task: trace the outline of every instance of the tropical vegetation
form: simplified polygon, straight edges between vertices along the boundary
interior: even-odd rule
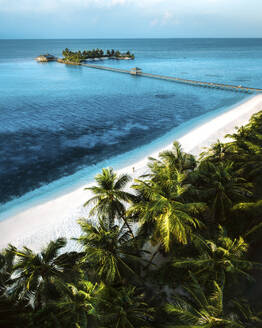
[[[118,50],[108,50],[105,52],[101,49],[96,48],[98,49],[79,51],[71,51],[71,50],[67,48],[62,51],[63,59],[65,61],[77,63],[79,63],[88,59],[108,58],[121,59],[127,58],[132,59],[136,58],[135,57],[129,50],[126,52],[122,53]]]
[[[66,239],[62,238],[49,242],[42,251],[36,252],[26,247],[19,249],[11,244],[0,253],[0,327],[7,328],[59,327],[78,328],[173,328],[227,328],[262,327],[262,280],[261,275],[262,259],[262,111],[253,116],[247,125],[238,129],[226,143],[218,142],[202,153],[199,159],[184,152],[179,143],[174,142],[173,149],[160,153],[158,158],[149,158],[148,173],[134,180],[126,174],[118,175],[109,167],[95,177],[95,185],[87,189],[93,196],[84,203],[90,216],[78,220],[83,234],[74,238],[79,247],[75,250],[68,248]]]

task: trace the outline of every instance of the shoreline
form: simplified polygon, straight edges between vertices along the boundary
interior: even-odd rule
[[[43,203],[29,208],[9,217],[0,222],[0,229],[1,233],[0,240],[0,248],[6,247],[9,242],[16,246],[20,247],[24,245],[35,250],[40,249],[48,240],[63,236],[68,238],[77,237],[81,231],[75,220],[80,217],[87,217],[89,211],[81,205],[90,198],[91,192],[82,190],[86,187],[94,184],[94,179],[93,181],[73,191]],[[221,113],[198,126],[192,128],[180,137],[173,139],[180,142],[184,151],[189,152],[197,156],[203,151],[203,147],[208,147],[219,139],[222,141],[225,140],[224,136],[228,133],[233,133],[236,126],[239,127],[246,124],[252,115],[262,109],[262,95],[256,95],[235,106],[227,111]],[[147,169],[148,155],[145,158],[123,168],[115,171],[119,174],[127,173],[136,178],[145,173]],[[157,157],[158,153],[164,150],[172,148],[172,143],[168,146],[153,152],[150,156]],[[135,171],[133,173],[133,167],[135,167]],[[71,240],[68,244],[70,248]]]
[[[173,128],[158,138],[150,142],[123,153],[107,158],[93,165],[91,165],[81,168],[71,175],[61,178],[27,193],[18,198],[15,198],[3,204],[0,208],[0,222],[12,217],[24,211],[70,193],[94,181],[94,176],[101,172],[102,168],[111,166],[116,170],[125,169],[126,167],[135,165],[142,160],[146,159],[154,153],[158,153],[172,144],[174,140],[177,140],[207,122],[217,117],[246,102],[254,97],[254,95],[252,96],[246,97],[236,103],[219,107],[213,110],[184,122]]]

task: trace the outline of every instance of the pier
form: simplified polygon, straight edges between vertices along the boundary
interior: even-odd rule
[[[104,70],[121,73],[134,75],[163,80],[179,83],[195,86],[202,87],[206,87],[216,89],[232,91],[236,92],[251,93],[262,93],[262,89],[242,86],[242,85],[238,86],[226,84],[199,81],[183,79],[182,78],[160,75],[156,74],[146,73],[139,69],[134,73],[134,72],[133,68],[130,72],[130,70],[115,68],[105,66],[90,64],[86,64],[82,63],[79,65],[83,66],[96,69]]]

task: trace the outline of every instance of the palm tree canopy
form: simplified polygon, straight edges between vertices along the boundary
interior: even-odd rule
[[[95,268],[96,274],[103,282],[108,283],[123,279],[124,275],[130,275],[135,277],[137,275],[132,268],[132,263],[141,261],[139,255],[134,247],[134,242],[125,226],[120,227],[116,225],[112,226],[101,219],[98,226],[93,225],[85,220],[82,219],[78,221],[82,229],[83,233],[78,240],[83,246],[85,251],[84,261],[85,261]]]
[[[100,216],[106,216],[113,217],[116,215],[121,215],[124,211],[124,206],[123,202],[128,202],[132,199],[133,195],[129,193],[124,191],[125,186],[126,188],[127,183],[131,181],[131,177],[125,174],[118,177],[114,172],[112,168],[106,169],[105,168],[102,170],[102,174],[98,174],[95,179],[98,185],[93,187],[85,188],[85,190],[91,190],[95,196],[88,200],[84,205],[95,204],[95,206],[90,210],[90,215],[94,215],[96,213]]]
[[[170,150],[164,151],[159,154],[159,158],[162,160],[158,162],[158,163],[171,168],[176,169],[180,172],[184,172],[188,170],[193,170],[196,166],[196,160],[194,156],[190,154],[184,153],[181,146],[178,141],[174,141],[173,144],[173,148]]]
[[[112,328],[151,328],[150,322],[152,318],[153,309],[145,302],[145,295],[134,288],[136,287],[124,287],[117,289],[110,287],[105,287],[101,292],[97,301],[97,306],[96,310],[101,322],[101,327]]]
[[[169,327],[199,328],[201,327],[208,328],[244,328],[244,326],[238,318],[235,313],[227,312],[223,296],[223,288],[215,281],[213,281],[213,287],[208,296],[192,274],[192,282],[188,287],[184,287],[185,292],[184,296],[176,296],[174,302],[166,306],[166,311],[174,316],[180,322]]]
[[[60,300],[55,302],[54,304],[58,309],[57,317],[63,322],[70,322],[72,327],[78,327],[85,328],[89,327],[89,323],[96,319],[95,306],[95,301],[96,297],[103,287],[102,285],[94,284],[89,281],[83,280],[79,281],[77,285],[69,284],[62,286],[62,290],[63,298]]]
[[[200,160],[205,160],[209,161],[213,163],[217,163],[222,161],[226,159],[231,149],[231,143],[223,143],[219,140],[217,140],[217,142],[212,145],[205,151],[200,154]]]
[[[210,205],[212,218],[218,221],[224,221],[229,211],[235,203],[245,199],[253,194],[251,192],[252,184],[246,181],[245,179],[238,176],[233,169],[233,163],[221,162],[215,164],[209,161],[203,161],[193,175],[194,182],[194,186],[197,190],[200,199]]]
[[[64,253],[60,255],[58,254],[66,244],[66,238],[59,238],[56,240],[50,242],[46,248],[39,253],[35,253],[25,246],[21,251],[15,249],[15,254],[17,258],[16,264],[14,266],[14,272],[17,292],[21,298],[25,298],[34,296],[35,301],[39,297],[43,297],[45,293],[49,294],[55,291],[55,281],[60,279],[71,280],[76,275],[77,271],[76,264],[81,256],[81,253],[74,252]]]
[[[227,275],[235,275],[240,274],[249,279],[252,277],[246,272],[252,269],[255,264],[247,260],[246,257],[248,249],[248,245],[242,237],[233,240],[227,236],[223,228],[220,226],[216,241],[210,240],[205,240],[197,236],[196,235],[193,241],[199,253],[199,255],[193,258],[181,258],[183,259],[175,258],[173,261],[173,267],[182,267],[191,269],[196,268],[196,272],[201,276],[203,281],[209,281],[210,279],[214,279],[219,282],[224,284]]]
[[[14,268],[15,251],[16,249],[14,246],[10,245],[1,253],[0,254],[0,295],[4,293],[7,287],[12,284],[12,278],[11,278]]]
[[[90,211],[90,216],[97,214],[99,219],[101,218],[112,221],[110,223],[114,224],[115,219],[121,220],[122,219],[129,230],[131,234],[133,234],[131,228],[125,215],[125,207],[126,203],[130,202],[134,199],[134,195],[124,190],[131,178],[129,175],[124,174],[118,177],[116,173],[114,173],[113,168],[103,169],[102,174],[98,174],[95,178],[97,185],[86,189],[87,190],[91,190],[94,196],[83,205],[86,206],[94,204],[94,207]]]
[[[129,214],[134,215],[138,215],[140,224],[143,225],[151,222],[154,226],[154,238],[158,239],[163,245],[167,252],[169,250],[174,239],[180,243],[185,244],[191,239],[192,230],[200,226],[202,224],[195,216],[205,209],[205,205],[202,203],[189,203],[183,202],[183,195],[187,187],[184,183],[185,175],[177,170],[176,169],[171,172],[172,178],[166,180],[165,175],[171,173],[169,169],[165,167],[157,174],[156,181],[150,180],[144,181],[135,179],[136,183],[133,187],[138,193],[138,198],[142,200],[134,203],[128,211]]]

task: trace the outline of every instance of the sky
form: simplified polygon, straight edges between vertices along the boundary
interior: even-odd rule
[[[0,0],[0,39],[22,38],[141,38],[216,37],[262,37],[262,0]]]

